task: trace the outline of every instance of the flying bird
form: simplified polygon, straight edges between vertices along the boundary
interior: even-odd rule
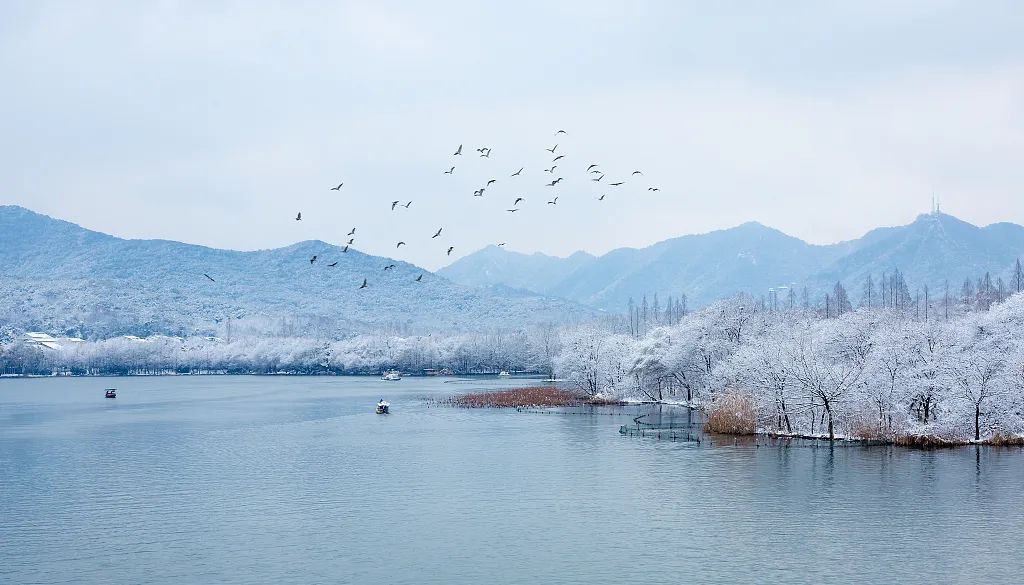
[[[203,275],[212,282],[216,282],[212,277],[205,273]]]
[[[480,154],[480,158],[481,157],[489,158],[491,151],[491,150],[489,147],[484,153]]]
[[[403,245],[407,244],[403,241],[399,241],[396,246],[396,248],[398,248],[402,245]]]
[[[505,211],[515,213],[513,212],[519,211],[519,208],[511,208],[513,209],[508,209]]]
[[[417,276],[415,280],[417,282],[421,282],[423,275],[424,274],[421,274]]]
[[[590,171],[591,174],[603,174],[605,173],[601,170],[599,169],[595,169]]]
[[[652,191],[655,192],[660,191],[660,189],[656,187],[650,187],[649,186],[648,191]]]
[[[550,169],[544,169],[546,172],[553,173],[553,172],[557,167],[557,165],[553,165]]]
[[[457,150],[453,155],[461,155],[463,146],[464,145],[460,144]]]
[[[605,175],[603,174],[602,174],[598,177],[591,180],[597,182],[598,182],[602,180]]]
[[[313,255],[310,259],[310,264],[314,264],[318,257],[317,255]]]
[[[349,246],[350,245],[346,245],[343,249],[342,251],[343,253],[347,253]]]
[[[640,170],[636,170],[632,172],[632,175],[636,175],[638,174],[643,175],[643,174]]]
[[[361,286],[358,288],[362,289],[367,288],[368,285],[367,280],[365,277],[364,279]]]
[[[330,188],[330,190],[338,191],[342,187],[344,183],[340,183],[335,187]]]
[[[520,169],[511,175],[510,176],[512,177],[520,175],[520,174],[524,168],[520,168]]]
[[[400,202],[401,201],[395,200],[397,201],[393,201],[391,205],[391,210],[393,211]]]
[[[555,162],[564,157],[566,155],[559,155],[552,159],[552,162]]]
[[[519,204],[520,202],[525,201],[525,198],[521,197],[517,197],[514,202],[514,206]]]
[[[346,246],[351,245],[354,243],[354,238],[352,238],[347,242]]]
[[[546,186],[550,186],[548,187],[555,186],[557,183],[557,181],[554,180],[550,183],[546,184]]]
[[[495,182],[496,182],[496,179],[491,179],[486,183],[485,187],[488,187]]]
[[[558,143],[551,148],[549,149],[544,149],[552,153],[554,153],[558,146]]]
[[[327,265],[329,267],[336,267],[338,263],[337,261],[336,261],[332,263]]]
[[[436,238],[440,236],[443,229],[443,227],[441,228],[439,228],[436,233],[432,236],[432,239]]]
[[[506,245],[506,243],[504,242],[500,242],[502,243],[496,244],[500,247],[502,247]]]
[[[566,134],[568,133],[564,130],[559,130],[555,133],[556,137],[558,134]]]
[[[552,205],[556,205],[558,197],[556,196],[553,201],[548,201],[547,203]]]
[[[596,164],[592,164],[588,166],[587,169],[588,172],[595,167],[600,166]]]
[[[355,234],[356,230],[356,229],[354,226],[351,231],[347,234],[347,236],[351,236]]]
[[[450,256],[451,253],[454,249],[453,245],[452,247],[449,247],[447,251],[447,255]]]
[[[302,217],[302,216],[301,212],[299,212],[296,217],[295,220],[297,221],[301,221]]]
[[[615,182],[617,183],[612,183],[609,185],[614,186],[619,186],[625,183],[621,182]]]
[[[482,197],[484,192],[484,190],[482,187],[481,189],[475,190],[473,194],[475,196]]]
[[[453,172],[455,169],[455,167],[453,165],[449,170],[444,172],[444,174],[453,174]]]
[[[601,196],[596,199],[599,201],[603,201],[606,196],[607,195],[603,194]]]
[[[558,177],[560,178],[555,179],[554,183],[556,184],[563,180],[563,177]]]
[[[408,209],[411,205],[412,201],[410,201],[403,205],[404,208]]]
[[[392,269],[393,269],[397,266],[395,264],[391,264],[384,267],[385,272],[386,271]]]

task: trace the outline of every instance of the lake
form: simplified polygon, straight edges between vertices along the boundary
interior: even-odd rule
[[[0,583],[353,583],[357,584],[666,583],[1019,583],[1024,544],[1024,452],[1018,448],[965,448],[929,451],[800,442],[773,446],[707,437],[700,443],[620,435],[619,427],[654,407],[621,407],[553,414],[437,407],[428,400],[470,390],[523,384],[522,380],[413,378],[391,383],[369,378],[213,376],[105,379],[0,379]],[[382,396],[392,402],[391,415],[375,415],[373,405]],[[103,399],[106,385],[119,388],[118,399]]]

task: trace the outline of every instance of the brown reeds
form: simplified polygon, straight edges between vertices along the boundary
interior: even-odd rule
[[[475,392],[454,396],[442,402],[449,405],[466,408],[517,408],[567,406],[575,406],[594,403],[586,397],[570,391],[550,386],[516,388],[504,390]]]
[[[736,392],[729,392],[717,398],[709,407],[704,427],[705,431],[711,433],[739,435],[745,435],[756,434],[756,410],[753,398],[748,394]]]

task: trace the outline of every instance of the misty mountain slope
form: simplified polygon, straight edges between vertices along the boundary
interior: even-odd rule
[[[842,281],[849,287],[854,298],[859,299],[860,286],[870,273],[876,280],[881,274],[898,268],[912,286],[929,286],[936,290],[947,278],[955,291],[965,277],[976,278],[986,272],[1005,277],[1017,257],[1024,256],[1024,227],[1009,223],[999,223],[984,227],[979,227],[945,214],[937,213],[919,216],[913,223],[904,226],[874,230],[862,238],[866,243],[853,252],[843,256],[812,274],[808,281],[821,285]]]
[[[479,290],[462,287],[411,264],[340,248],[320,241],[307,241],[283,248],[248,252],[221,250],[163,240],[123,240],[16,207],[0,206],[0,262],[5,268],[0,281],[0,321],[17,327],[100,335],[114,333],[186,333],[211,330],[211,324],[227,318],[273,322],[313,323],[327,334],[371,330],[387,325],[405,325],[417,329],[480,329],[517,328],[530,323],[590,317],[594,311],[563,300],[503,289]],[[370,281],[367,290],[358,288],[365,276]],[[319,258],[314,265],[308,261],[315,253]],[[396,268],[385,271],[383,267],[395,263]],[[422,283],[413,279],[423,273]],[[333,269],[326,264],[337,261]]]
[[[529,255],[517,252],[509,251],[494,245],[490,245],[439,270],[437,274],[462,285],[474,287],[493,285],[497,284],[545,293],[560,281],[566,278],[578,269],[591,263],[597,258],[584,252],[578,252],[566,258],[555,257],[539,253]]]
[[[692,305],[702,305],[737,292],[759,292],[771,287],[802,280],[810,266],[818,266],[839,254],[839,247],[814,246],[753,221],[730,229],[670,239],[640,250],[626,249],[613,251],[580,270],[551,290],[553,294],[609,310],[621,310],[631,297],[638,303],[644,295],[651,297],[654,292],[678,297],[682,293],[687,294]]]

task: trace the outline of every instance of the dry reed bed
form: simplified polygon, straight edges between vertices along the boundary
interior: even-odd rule
[[[472,392],[465,394],[454,396],[440,402],[447,405],[465,408],[520,408],[618,404],[618,401],[608,401],[598,400],[570,391],[550,386],[516,388],[504,390]]]

